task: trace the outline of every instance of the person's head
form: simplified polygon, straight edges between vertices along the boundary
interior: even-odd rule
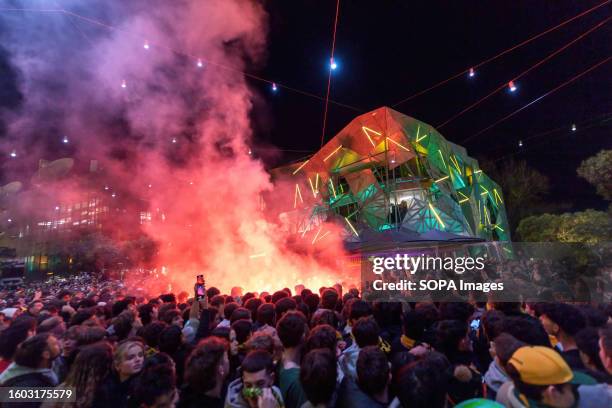
[[[337,301],[338,303],[339,296],[338,292],[334,289],[325,289],[322,294],[321,299],[321,307],[325,309],[334,310],[336,309]]]
[[[516,350],[517,350],[521,347],[526,346],[527,344],[517,339],[513,336],[507,333],[502,333],[496,337],[494,341],[491,342],[491,351],[492,357],[496,359],[497,363],[504,369],[509,360],[512,356]]]
[[[76,346],[79,347],[95,343],[102,340],[106,337],[107,333],[105,329],[99,326],[85,326],[77,332],[77,338]]]
[[[579,309],[572,305],[564,303],[552,303],[544,305],[540,319],[546,331],[549,335],[556,336],[560,341],[563,337],[572,338],[582,329],[586,326],[586,321]]]
[[[182,313],[177,309],[173,309],[166,312],[163,317],[163,320],[166,324],[171,325],[175,325],[178,327],[182,328],[183,326],[183,320]]]
[[[243,295],[243,291],[241,287],[232,287],[230,293],[231,293],[231,297],[235,299],[240,297]]]
[[[229,358],[228,356],[229,346],[228,342],[223,339],[213,336],[203,340],[196,346],[187,359],[185,369],[185,382],[192,388],[206,392],[221,386],[229,373]]]
[[[71,317],[69,325],[71,326],[80,325],[97,325],[98,323],[97,317],[95,313],[95,308],[81,308]]]
[[[310,326],[313,327],[323,324],[329,325],[337,329],[339,321],[336,312],[328,309],[319,309],[314,312],[311,318]]]
[[[257,298],[252,297],[244,303],[244,307],[250,311],[251,317],[253,321],[257,321],[258,316],[257,313],[259,307],[263,302],[263,301]]]
[[[561,355],[551,348],[540,346],[525,346],[516,350],[506,365],[506,371],[512,380],[518,392],[526,398],[550,407],[566,407],[573,406],[576,400],[573,384],[579,384],[586,383],[584,375],[572,371]]]
[[[435,348],[451,359],[452,361],[457,352],[470,350],[470,342],[467,335],[468,331],[467,323],[457,320],[441,320],[436,324],[435,331]]]
[[[48,333],[41,333],[28,338],[18,346],[14,356],[15,363],[19,365],[31,368],[50,368],[52,362],[60,353],[60,345],[58,340],[52,335]]]
[[[300,370],[300,382],[308,400],[312,405],[325,404],[331,400],[336,387],[337,373],[336,356],[328,349],[322,348],[320,349],[314,349],[308,352],[304,357],[301,363]]]
[[[403,407],[418,408],[445,408],[446,402],[450,376],[446,373],[450,365],[445,356],[436,352],[431,352],[422,358],[407,365],[398,370],[398,374],[395,380],[399,400]]]
[[[4,330],[0,332],[0,357],[5,360],[12,361],[15,353],[19,344],[26,340],[26,339],[32,335],[35,324],[35,320],[31,317],[30,324],[20,324],[14,323]]]
[[[239,306],[236,302],[230,302],[225,304],[223,311],[224,318],[229,321],[233,313]]]
[[[231,315],[230,319],[230,323],[232,324],[237,321],[240,320],[247,320],[251,322],[252,322],[251,314],[249,310],[243,307],[239,307],[235,309]]]
[[[230,342],[230,350],[232,355],[236,355],[243,349],[244,345],[251,335],[252,333],[252,323],[248,320],[242,319],[234,322],[231,325],[229,336]]]
[[[112,323],[116,337],[120,341],[134,335],[141,326],[140,320],[135,318],[135,314],[128,310],[126,310],[118,316],[113,319]]]
[[[361,349],[358,356],[356,369],[357,373],[357,381],[360,388],[367,394],[371,396],[375,396],[383,392],[386,388],[390,380],[390,369],[388,361],[383,351],[378,346],[368,346]]]
[[[297,284],[299,285],[295,285],[294,290],[296,295],[301,296],[302,291],[306,288],[305,287],[303,284]]]
[[[65,303],[67,303],[71,301],[72,295],[71,291],[64,289],[65,290],[60,290],[57,295],[57,299]]]
[[[272,303],[276,304],[280,299],[289,297],[290,295],[285,291],[281,291],[277,291],[276,292],[272,294],[271,301]]]
[[[286,298],[279,299],[275,304],[275,313],[278,318],[278,319],[282,318],[283,314],[291,310],[296,310],[297,306],[297,305],[294,299],[289,297],[284,297]]]
[[[326,324],[322,324],[315,327],[311,330],[307,338],[305,346],[305,352],[318,348],[326,348],[330,350],[334,355],[338,355],[337,345],[338,339],[336,330],[331,326]]]
[[[152,348],[157,349],[159,346],[159,340],[161,332],[167,327],[166,323],[162,321],[156,321],[146,325],[139,329],[138,334],[145,342],[145,344]]]
[[[599,339],[598,330],[594,327],[586,327],[577,333],[574,338],[579,351],[581,360],[585,366],[591,370],[606,373],[606,370],[599,356]]]
[[[369,346],[374,346],[378,345],[379,339],[379,335],[380,329],[375,319],[371,316],[367,316],[358,319],[354,324],[352,328],[352,333],[358,346],[362,348]]]
[[[608,374],[612,374],[612,324],[608,323],[606,326],[599,330],[599,356],[602,363]]]
[[[355,300],[351,302],[349,312],[349,320],[352,325],[355,322],[360,318],[372,315],[372,308],[368,302],[359,299],[355,299]]]
[[[66,330],[66,326],[64,320],[58,316],[54,316],[56,317],[51,317],[44,320],[40,324],[37,329],[37,332],[40,333],[48,332],[52,334],[57,338],[60,339],[63,335]]]
[[[274,365],[272,357],[268,352],[260,350],[255,350],[247,354],[244,359],[241,366],[242,373],[243,395],[249,404],[251,408],[257,407],[257,397],[253,398],[253,394],[251,390],[256,389],[260,390],[271,387],[274,383]]]
[[[221,293],[219,289],[215,287],[209,287],[206,291],[207,298],[209,299],[213,299],[213,298]]]
[[[71,366],[64,383],[68,387],[74,388],[76,392],[77,406],[90,406],[98,387],[110,372],[111,370],[113,358],[113,350],[109,343],[105,342],[98,342],[81,348]]]
[[[304,302],[308,307],[310,314],[314,313],[317,309],[319,305],[320,299],[319,295],[314,293],[311,293],[304,298]]]
[[[113,366],[122,381],[140,372],[143,366],[144,360],[144,345],[141,341],[128,339],[120,342],[115,350],[113,357]]]
[[[275,326],[275,308],[274,304],[264,303],[258,307],[257,312],[257,321],[260,325],[264,325]]]
[[[306,319],[302,313],[298,312],[287,312],[278,322],[276,328],[278,336],[282,344],[285,349],[291,348],[295,348],[303,344],[305,337],[307,325]]]
[[[157,314],[158,308],[154,304],[148,303],[147,304],[143,304],[138,307],[138,313],[143,325],[147,325],[153,321],[157,320]]]
[[[176,304],[177,300],[176,301],[176,297],[173,293],[169,293],[167,294],[163,294],[158,298],[164,303],[172,303]]]
[[[593,327],[598,329],[604,327],[608,321],[608,317],[606,313],[602,310],[598,308],[594,307],[590,305],[581,305],[577,307],[585,317],[587,326]]]
[[[176,389],[176,375],[174,362],[166,353],[159,353],[147,360],[140,374],[135,380],[130,389],[130,401],[135,406],[143,408],[166,408],[175,407],[178,401],[178,393]]]
[[[210,298],[210,305],[219,309],[220,311],[225,304],[225,297],[221,295],[215,295],[214,297]]]
[[[245,349],[247,353],[256,350],[263,350],[271,354],[275,362],[280,361],[282,357],[283,347],[279,340],[272,336],[268,334],[260,332],[256,332],[248,340],[245,345]]]
[[[502,323],[506,316],[501,312],[496,310],[489,310],[484,312],[480,319],[481,321],[482,332],[488,341],[494,341],[496,337],[500,334],[502,329],[503,323]]]
[[[470,303],[462,302],[442,302],[439,307],[440,317],[441,320],[458,320],[467,323],[470,317],[474,312],[474,307]]]
[[[182,331],[177,325],[171,325],[164,328],[161,332],[159,336],[159,350],[162,352],[167,353],[171,355],[179,350],[182,344]]]
[[[80,326],[72,326],[65,332],[60,341],[62,348],[62,355],[65,357],[69,356],[74,351],[78,344],[78,341],[80,334],[85,328]]]
[[[534,345],[550,347],[550,339],[539,319],[526,315],[525,315],[523,316],[512,316],[503,318],[501,332],[506,332],[529,345]]]
[[[40,312],[43,308],[44,306],[43,302],[39,301],[34,301],[29,304],[28,309],[28,313],[33,316],[38,316]]]

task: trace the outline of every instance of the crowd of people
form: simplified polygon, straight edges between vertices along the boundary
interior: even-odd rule
[[[475,407],[570,407],[591,408],[612,407],[612,308],[610,304],[487,302],[368,302],[355,288],[345,292],[340,285],[312,290],[301,285],[271,293],[242,293],[239,287],[225,295],[214,287],[207,288],[205,297],[187,293],[168,293],[153,297],[115,281],[99,281],[91,275],[79,275],[0,292],[0,387],[53,387],[74,389],[76,401],[23,402],[22,406],[129,407],[325,408],[396,407],[414,408]]]

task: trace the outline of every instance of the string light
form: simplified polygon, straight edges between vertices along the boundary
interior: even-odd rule
[[[69,141],[67,137],[68,136],[64,136],[62,142],[65,144],[67,144]]]
[[[105,190],[109,190],[109,186],[105,186],[104,189]]]
[[[148,41],[146,39],[143,46],[144,48],[144,49],[148,50],[150,48],[149,45]]]
[[[577,129],[576,124],[572,124],[571,129],[574,133]]]
[[[203,67],[203,63],[201,59],[198,59],[197,62],[197,64],[196,64],[198,68],[202,68]]]
[[[510,81],[508,84],[508,85],[510,92],[515,92],[517,88],[514,82],[515,81]]]
[[[12,221],[12,219],[10,218],[7,220],[10,224]]]
[[[277,92],[278,88],[276,84],[277,83],[272,83],[272,90],[273,92]]]
[[[126,79],[122,80],[121,87],[125,89],[127,86],[126,80],[124,80]]]
[[[247,154],[252,155],[252,151],[249,147],[248,152],[249,153]]]
[[[177,139],[176,138],[172,138],[172,143],[177,143]]]
[[[519,147],[523,147],[523,143],[522,140],[519,140],[518,145]]]
[[[17,154],[15,150],[14,150],[10,153],[10,157],[12,158],[16,158],[17,156]]]
[[[475,72],[473,68],[470,68],[469,71],[468,75],[470,78],[475,76]]]
[[[330,61],[330,66],[331,70],[336,70],[338,66],[338,65],[334,58],[331,58]]]
[[[111,197],[115,198],[117,196],[115,195],[117,194],[113,193],[112,192]]]

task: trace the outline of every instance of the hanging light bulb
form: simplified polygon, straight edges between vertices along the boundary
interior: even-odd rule
[[[470,76],[468,77],[473,77],[475,76],[475,72],[473,68],[470,68],[469,71],[468,75]]]
[[[523,143],[522,140],[519,140],[518,145],[519,147],[523,147]]]
[[[124,80],[126,79],[122,80],[121,87],[125,89],[127,86],[126,80]]]
[[[63,143],[66,144],[70,141],[68,139],[67,136],[64,136],[62,140]]]
[[[272,91],[275,92],[279,89],[278,88],[276,84],[276,83],[273,82],[272,85]]]
[[[203,67],[203,63],[201,59],[199,58],[198,57],[197,63],[198,64],[196,64],[198,68],[202,68]]]
[[[331,58],[330,61],[330,66],[331,70],[336,70],[338,65],[337,64],[335,60],[333,59],[335,58]]]
[[[576,124],[572,124],[571,129],[574,133],[577,129]]]
[[[174,136],[172,139],[172,143],[177,143],[177,140]]]
[[[514,82],[512,81],[511,80],[508,84],[509,89],[511,92],[515,92],[517,88]]]
[[[109,190],[109,186],[105,186],[104,189],[105,190]]]
[[[117,196],[115,195],[117,194],[113,193],[112,192],[111,197],[115,198]]]
[[[249,147],[248,152],[249,153],[247,154],[252,155],[252,151]]]
[[[150,48],[149,45],[148,41],[146,39],[143,46],[144,48],[144,49],[148,50]]]
[[[11,150],[10,157],[12,158],[16,158],[17,156],[17,154],[15,150],[13,150],[12,152]]]

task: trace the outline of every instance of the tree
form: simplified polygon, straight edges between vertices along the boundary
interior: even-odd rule
[[[595,244],[609,241],[612,234],[612,218],[608,213],[590,209],[582,212],[566,213],[560,215],[548,214],[527,217],[520,222],[517,229],[517,233],[523,241],[534,242],[558,242]]]
[[[545,198],[549,192],[550,186],[549,179],[537,170],[529,166],[524,160],[520,161],[512,159],[499,163],[495,163],[484,161],[480,164],[484,171],[496,182],[500,185],[503,191],[508,218],[512,231],[515,231],[519,221],[528,216],[554,210],[550,204],[545,202]]]
[[[597,193],[607,200],[612,200],[612,150],[601,150],[598,154],[583,161],[577,170],[578,175],[585,179],[596,188]]]

